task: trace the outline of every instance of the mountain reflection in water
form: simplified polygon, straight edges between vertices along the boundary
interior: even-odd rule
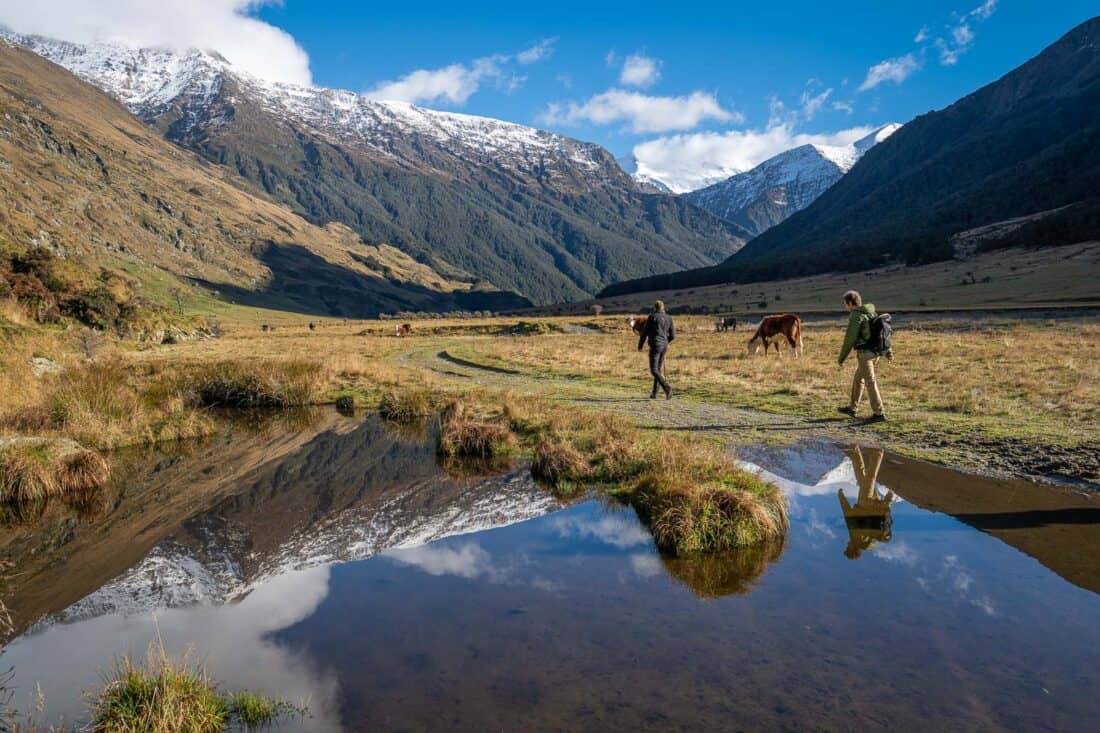
[[[19,703],[41,681],[51,716],[80,720],[80,694],[119,651],[139,654],[158,633],[174,651],[193,643],[212,675],[228,687],[257,689],[310,703],[311,717],[285,725],[285,730],[358,731],[381,729],[672,730],[902,728],[1086,729],[1094,717],[1100,602],[1093,568],[1100,556],[1093,494],[966,476],[869,449],[814,443],[746,451],[745,464],[781,485],[790,499],[792,524],[786,543],[700,557],[660,555],[632,510],[599,500],[562,506],[532,483],[524,464],[490,477],[500,466],[438,466],[428,436],[395,432],[374,418],[355,423],[326,413],[306,429],[238,433],[184,455],[140,462],[111,508],[94,519],[51,511],[0,546],[35,582],[8,598],[26,632],[6,650],[4,661],[16,666]]]

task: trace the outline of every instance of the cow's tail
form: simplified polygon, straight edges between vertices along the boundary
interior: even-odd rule
[[[797,318],[797,328],[798,332],[797,335],[798,351],[799,355],[804,354],[804,348],[802,330],[802,322],[801,318]]]

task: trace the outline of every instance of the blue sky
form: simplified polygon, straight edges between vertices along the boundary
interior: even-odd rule
[[[682,180],[685,187],[709,172],[743,169],[803,141],[843,145],[875,125],[906,120],[943,106],[1008,72],[1100,9],[1096,0],[933,0],[926,2],[817,2],[809,0],[717,4],[622,2],[357,2],[353,0],[105,0],[43,0],[33,3],[0,0],[0,21],[21,30],[80,40],[99,39],[214,47],[235,62],[266,76],[408,100],[434,108],[484,115],[547,128],[604,145],[618,157],[635,153],[644,166]]]
[[[441,95],[415,99],[424,105],[538,125],[602,144],[618,156],[629,154],[636,145],[657,139],[678,139],[686,156],[686,138],[706,132],[764,131],[781,124],[789,134],[833,135],[849,128],[908,121],[918,114],[941,107],[1006,73],[1100,10],[1096,1],[1029,2],[976,0],[824,3],[805,0],[719,4],[621,2],[361,3],[338,0],[285,0],[285,4],[262,7],[259,17],[288,31],[308,53],[314,83],[360,91],[385,91],[385,82],[399,80],[418,70],[434,72],[459,64],[473,71],[478,59],[509,55],[495,70],[499,75],[479,77],[475,92],[468,82],[456,99]],[[514,55],[546,41],[541,59],[521,65]],[[776,136],[745,156],[748,161],[783,143],[784,136]],[[421,75],[425,96],[433,90],[431,77]],[[885,62],[880,74],[868,78],[869,69]],[[632,56],[631,74],[623,75],[624,63]],[[662,112],[659,99],[673,97]],[[407,84],[398,91],[416,93]]]

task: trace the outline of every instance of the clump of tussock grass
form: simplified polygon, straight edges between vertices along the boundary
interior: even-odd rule
[[[95,733],[220,733],[235,721],[249,728],[270,724],[282,715],[300,711],[287,703],[252,692],[220,693],[202,668],[190,664],[186,654],[177,660],[171,660],[160,643],[150,646],[145,662],[137,664],[127,656],[117,661],[114,673],[93,702],[91,730]]]
[[[323,385],[320,366],[312,361],[296,361],[224,362],[203,367],[187,380],[199,405],[206,407],[261,408],[287,408],[318,403]]]
[[[103,485],[110,476],[109,463],[99,454],[85,448],[71,440],[24,437],[0,438],[0,503],[33,504],[56,497],[83,499]]]
[[[579,484],[588,480],[592,472],[588,461],[572,442],[557,435],[543,435],[536,443],[532,458],[531,471],[535,478],[545,482],[555,489],[563,493],[572,493],[577,489]]]
[[[636,490],[636,505],[649,523],[657,546],[664,551],[679,554],[727,550],[784,538],[789,523],[785,498],[776,486],[736,466],[726,454],[713,446],[685,442],[673,449],[655,453]]]
[[[103,449],[110,449],[130,445],[196,437],[210,432],[212,421],[191,405],[186,391],[173,381],[157,375],[143,387],[138,386],[147,375],[140,374],[120,360],[111,359],[100,362],[92,362],[73,367],[45,381],[40,398],[35,404],[25,406],[7,419],[7,424],[22,432],[55,432],[69,437],[85,445]]]
[[[379,413],[385,419],[396,423],[409,424],[421,422],[428,418],[433,411],[434,403],[431,393],[426,389],[418,387],[406,387],[387,391],[382,395],[379,406]]]
[[[466,457],[491,458],[506,456],[512,452],[517,443],[516,438],[508,428],[499,424],[477,420],[471,417],[463,400],[454,399],[446,405],[440,415],[440,426],[437,449],[440,454],[447,457],[462,456]]]

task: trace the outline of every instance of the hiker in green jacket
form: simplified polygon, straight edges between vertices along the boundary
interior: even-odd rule
[[[858,405],[862,400],[864,389],[868,393],[873,413],[871,420],[875,422],[881,422],[886,420],[883,403],[875,376],[875,365],[879,356],[869,349],[871,337],[871,322],[876,316],[875,306],[869,303],[863,304],[861,294],[853,290],[845,293],[843,297],[844,306],[850,315],[844,340],[838,361],[841,366],[854,348],[856,352],[858,365],[853,378],[849,403],[838,408],[839,412],[855,418]],[[887,358],[892,358],[892,354],[887,354]]]

